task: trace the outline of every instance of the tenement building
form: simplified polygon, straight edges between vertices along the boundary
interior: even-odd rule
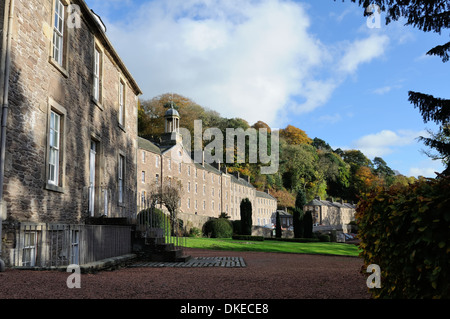
[[[117,255],[129,251],[129,229],[100,226],[96,221],[113,219],[134,220],[136,212],[137,139],[137,101],[141,90],[106,36],[106,29],[98,16],[89,9],[83,0],[8,0],[0,2],[1,48],[1,103],[3,112],[1,174],[1,257],[8,266],[51,266],[73,263],[82,263],[106,257],[105,253]],[[125,247],[109,247],[113,242],[121,242]]]
[[[222,212],[227,214],[233,220],[240,220],[240,204],[242,199],[247,198],[251,201],[253,225],[265,225],[271,222],[272,213],[277,210],[277,200],[266,192],[258,191],[250,182],[248,177],[229,173],[225,165],[219,163],[207,164],[202,156],[202,162],[195,161],[191,152],[185,149],[182,142],[182,137],[179,131],[180,116],[175,109],[169,108],[165,115],[165,133],[158,144],[142,138],[138,138],[138,192],[140,197],[138,205],[141,210],[148,204],[148,198],[155,186],[160,187],[164,182],[173,185],[181,185],[181,200],[179,212],[179,217],[183,220],[185,225],[189,224],[196,227],[201,227],[206,220],[211,217],[218,217]]]

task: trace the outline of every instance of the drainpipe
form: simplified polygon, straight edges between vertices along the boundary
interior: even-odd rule
[[[10,0],[9,15],[8,14],[7,38],[6,47],[2,47],[2,58],[5,59],[1,62],[4,67],[4,72],[1,76],[3,77],[2,100],[3,98],[2,105],[1,132],[0,155],[0,272],[5,270],[5,266],[4,262],[1,258],[2,250],[2,233],[3,211],[3,186],[4,182],[5,160],[6,136],[7,121],[9,105],[9,84],[11,57],[10,57],[12,33],[12,28],[14,9],[14,0]]]

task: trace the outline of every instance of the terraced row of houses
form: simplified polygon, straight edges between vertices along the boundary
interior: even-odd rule
[[[249,177],[243,176],[238,173],[230,174],[225,165],[218,163],[208,164],[202,155],[202,162],[196,162],[192,153],[184,148],[177,124],[173,125],[169,123],[179,123],[180,117],[176,109],[170,109],[165,113],[166,129],[160,145],[141,138],[138,139],[139,150],[138,169],[139,178],[137,187],[140,198],[140,206],[144,206],[154,184],[161,185],[165,183],[172,185],[181,184],[181,193],[180,212],[182,219],[190,221],[193,226],[200,227],[210,217],[218,217],[223,211],[233,220],[240,219],[240,204],[243,198],[247,198],[251,201],[253,210],[252,218],[253,224],[262,226],[271,223],[272,215],[277,210],[277,200],[267,192],[258,191],[250,182]]]
[[[276,208],[276,199],[266,193],[257,191],[246,178],[229,174],[222,166],[194,162],[182,147],[176,131],[181,120],[173,110],[167,114],[166,139],[160,146],[139,138],[137,134],[137,107],[141,89],[106,36],[106,28],[101,19],[81,0],[5,0],[0,3],[1,46],[0,51],[0,104],[2,108],[2,125],[0,151],[0,265],[24,267],[49,267],[76,263],[81,264],[131,252],[132,227],[151,183],[171,178],[180,180],[184,189],[180,210],[185,217],[199,222],[203,217],[216,217],[224,211],[233,219],[239,219],[239,203],[242,198],[249,197],[254,205],[254,224],[267,224]],[[177,156],[185,159],[177,162]]]

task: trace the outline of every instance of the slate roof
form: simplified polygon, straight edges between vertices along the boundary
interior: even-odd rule
[[[348,203],[344,203],[326,200],[321,200],[316,198],[314,199],[305,205],[306,206],[332,206],[342,208],[346,208],[355,209],[356,207],[355,205]]]
[[[138,148],[143,149],[150,152],[161,155],[161,151],[160,147],[148,140],[140,137],[138,137]]]

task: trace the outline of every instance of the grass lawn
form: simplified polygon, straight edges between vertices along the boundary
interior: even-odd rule
[[[251,241],[227,239],[203,238],[187,238],[186,240],[187,248],[193,248],[219,250],[236,251],[276,252],[285,253],[319,254],[321,254],[348,256],[359,256],[359,249],[357,246],[349,244],[323,242],[305,243],[298,243],[278,241],[269,240],[259,241]]]

